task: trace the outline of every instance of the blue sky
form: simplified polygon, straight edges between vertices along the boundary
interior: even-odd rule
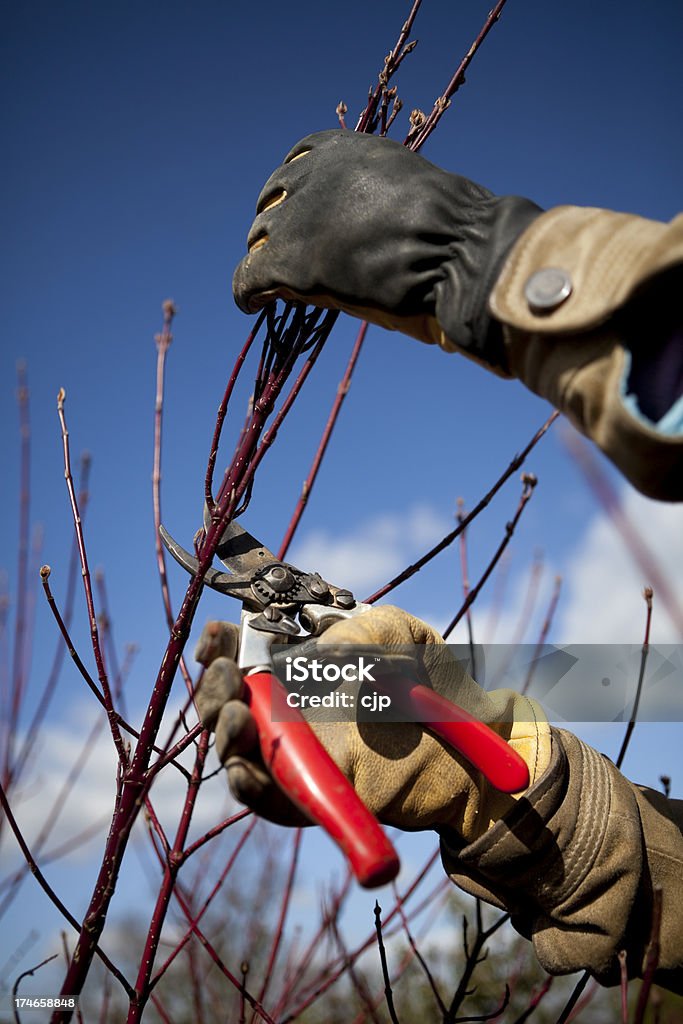
[[[32,418],[32,517],[44,530],[42,561],[52,564],[55,594],[62,594],[71,532],[55,403],[58,387],[65,387],[73,453],[88,449],[93,455],[92,498],[86,528],[91,565],[105,568],[117,642],[141,645],[127,697],[132,716],[141,711],[165,643],[154,561],[150,489],[155,348],[162,299],[172,296],[180,307],[168,364],[163,499],[164,519],[179,539],[188,541],[201,520],[203,475],[217,403],[250,322],[234,306],[229,288],[262,182],[298,137],[336,124],[334,109],[343,98],[351,125],[405,15],[402,3],[205,3],[16,4],[5,7],[0,57],[3,96],[2,320],[0,425],[3,439],[2,555],[13,592],[18,482],[14,368],[17,358],[27,361]],[[423,155],[500,193],[526,194],[541,204],[603,205],[665,220],[679,211],[682,158],[680,56],[683,10],[678,2],[603,4],[511,0]],[[292,556],[338,582],[370,590],[449,528],[459,495],[471,507],[550,412],[548,406],[515,383],[500,382],[473,364],[372,328],[345,411]],[[509,565],[505,615],[512,630],[534,552],[542,548],[546,563],[544,601],[555,571],[567,580],[564,627],[578,633],[604,620],[603,636],[572,635],[571,639],[641,640],[642,582],[555,430],[528,463],[541,482],[518,531]],[[245,525],[276,548],[306,471],[355,332],[351,321],[341,323],[261,473]],[[414,35],[421,41],[395,80],[405,104],[398,136],[412,107],[429,108],[488,12],[489,2],[425,2]],[[456,554],[397,594],[397,602],[441,625],[458,605],[459,581]],[[646,539],[670,569],[674,553],[683,556],[678,512],[639,499],[605,467]],[[510,483],[470,534],[471,578],[481,573],[517,503],[518,483]],[[674,775],[681,729],[659,728],[654,741],[634,746],[634,769]],[[65,670],[50,727],[77,731],[87,703],[76,675]],[[31,694],[37,692],[56,639],[51,621],[39,602]],[[223,601],[209,594],[201,618],[228,614]],[[681,639],[658,610],[654,618],[662,639]],[[171,570],[175,600],[186,586],[181,571]],[[84,655],[88,638],[74,630]]]

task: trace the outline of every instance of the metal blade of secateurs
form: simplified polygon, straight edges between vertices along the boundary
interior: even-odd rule
[[[261,568],[266,565],[279,562],[276,556],[249,533],[238,523],[234,521],[229,523],[222,535],[216,551],[217,556],[232,573],[239,577],[250,577]],[[204,527],[207,531],[211,524],[211,518],[207,506],[204,510]]]
[[[249,581],[242,579],[240,575],[233,576],[229,573],[221,572],[213,568],[209,568],[204,577],[204,584],[220,592],[244,601],[252,601],[253,597]],[[177,562],[191,575],[197,575],[199,570],[199,563],[196,557],[181,546],[168,532],[163,525],[159,526],[159,532],[164,545]]]

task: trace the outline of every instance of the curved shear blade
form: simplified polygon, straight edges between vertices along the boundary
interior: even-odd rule
[[[230,522],[221,537],[216,553],[218,557],[236,577],[250,577],[257,571],[265,565],[278,562],[276,555],[263,545],[237,522]],[[204,514],[204,527],[207,531],[211,524],[210,513],[205,505]]]
[[[241,575],[233,575],[210,568],[204,576],[204,584],[226,595],[235,597],[245,602],[253,602],[253,594],[248,580],[241,579]],[[192,576],[198,575],[199,565],[197,558],[181,546],[168,532],[161,524],[159,530],[162,541],[169,552],[173,557]]]

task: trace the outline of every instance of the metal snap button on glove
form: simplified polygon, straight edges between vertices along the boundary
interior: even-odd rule
[[[524,291],[527,302],[531,311],[539,315],[549,314],[556,309],[570,297],[573,288],[570,276],[564,269],[553,267],[548,267],[540,270],[531,275],[526,282]]]

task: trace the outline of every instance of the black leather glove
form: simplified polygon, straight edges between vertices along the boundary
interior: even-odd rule
[[[236,302],[246,313],[255,311],[276,297],[304,300],[322,307],[336,308],[449,349],[459,348],[506,373],[500,325],[488,314],[487,299],[505,258],[517,238],[542,211],[534,203],[519,197],[498,197],[468,179],[446,172],[394,141],[338,129],[307,136],[290,151],[281,167],[268,180],[258,200],[257,215],[248,237],[249,252],[235,271],[233,286]]]

